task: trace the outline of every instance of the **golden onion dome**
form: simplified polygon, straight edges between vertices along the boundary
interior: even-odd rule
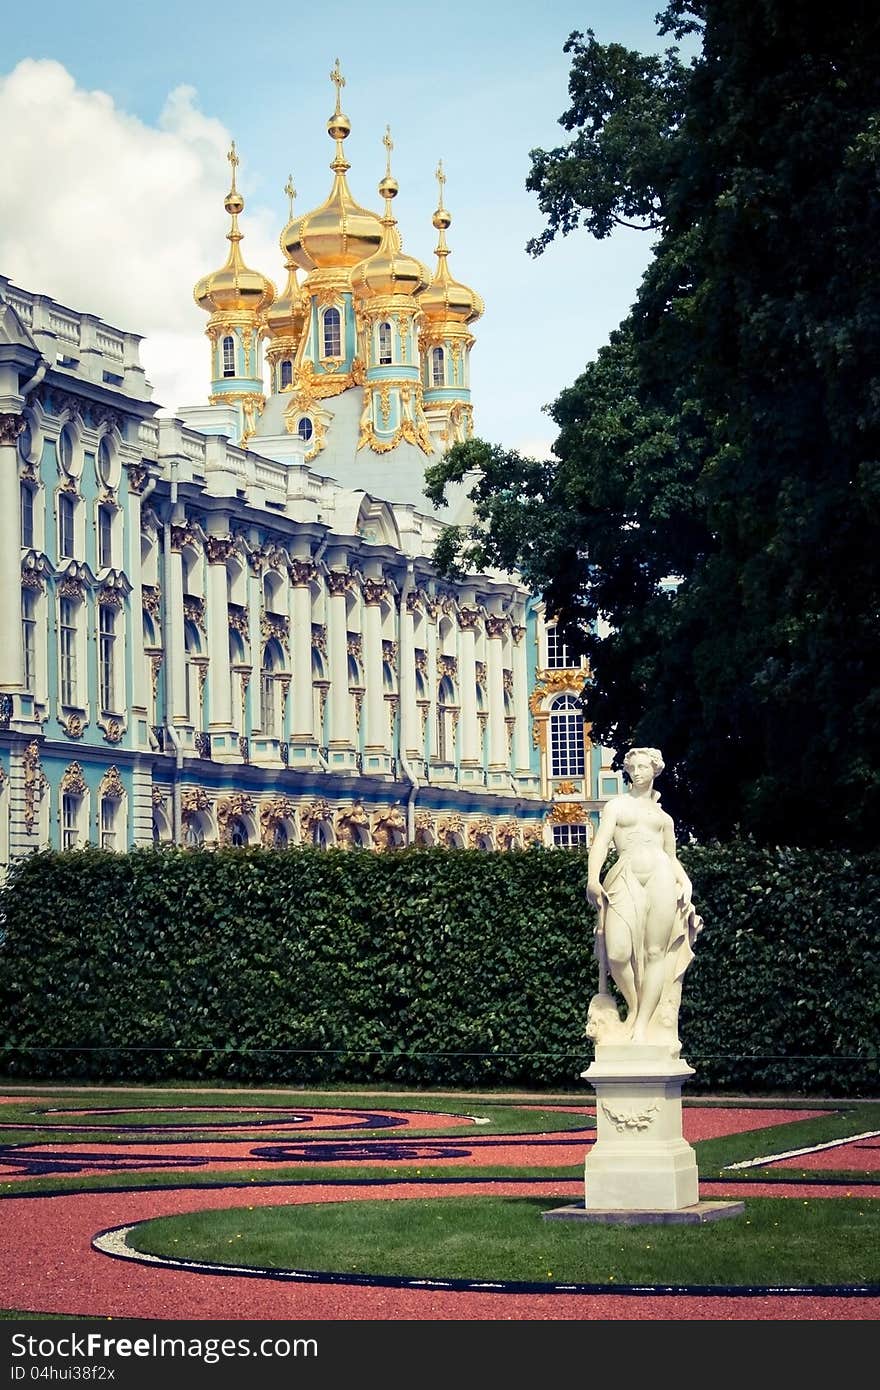
[[[451,216],[443,203],[443,185],[446,180],[441,161],[436,172],[440,193],[438,206],[432,221],[439,234],[436,250],[437,266],[433,277],[428,286],[419,296],[419,306],[425,320],[430,324],[453,323],[468,324],[481,316],[485,307],[482,297],[474,290],[453,279],[448,268],[449,249],[446,242],[446,232],[451,223]]]
[[[235,172],[239,159],[233,142],[228,157],[232,170],[232,183],[224,205],[231,218],[231,227],[227,235],[230,245],[229,255],[223,267],[201,278],[194,287],[194,297],[197,304],[208,313],[245,311],[257,315],[271,305],[277,295],[273,282],[259,272],[248,268],[244,263],[240,249],[242,235],[238,226],[238,217],[244,207],[244,201],[235,186]]]
[[[350,120],[341,110],[341,88],[344,84],[337,59],[331,78],[337,87],[336,108],[327,125],[328,132],[336,145],[336,154],[330,166],[335,176],[330,195],[322,205],[313,211],[290,221],[281,236],[282,250],[294,265],[308,272],[317,269],[350,269],[377,250],[382,238],[382,223],[378,215],[356,203],[349,190],[346,178],[350,165],[345,158],[343,144],[351,129]]]
[[[286,260],[288,275],[287,282],[279,297],[264,315],[264,321],[267,332],[272,339],[292,338],[297,340],[301,336],[308,310],[308,297],[303,291],[296,277],[296,266],[288,256]],[[289,211],[289,225],[293,220],[293,205],[296,194],[291,177],[285,188],[290,200]]]
[[[393,146],[390,136],[390,130],[386,128],[384,140],[387,152],[386,172],[379,186],[379,192],[385,202],[385,214],[382,220],[383,232],[381,244],[375,254],[360,263],[352,276],[352,289],[358,300],[396,295],[415,296],[427,287],[430,279],[430,271],[421,261],[404,253],[397,223],[391,211],[393,198],[398,194],[398,185],[390,170],[390,153]]]

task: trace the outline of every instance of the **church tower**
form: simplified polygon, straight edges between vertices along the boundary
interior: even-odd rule
[[[245,265],[239,248],[243,237],[237,221],[245,203],[236,186],[236,169],[240,161],[233,142],[228,155],[232,173],[231,186],[224,205],[232,224],[226,236],[230,243],[229,256],[222,267],[199,280],[194,289],[195,302],[210,316],[206,332],[211,344],[211,405],[233,406],[238,415],[240,442],[248,443],[264,405],[262,351],[262,314],[276,299],[275,285],[266,277]]]
[[[453,279],[448,268],[449,249],[446,240],[446,232],[452,219],[443,202],[443,186],[446,180],[441,161],[436,172],[439,189],[438,206],[432,221],[439,234],[436,250],[437,264],[433,280],[418,297],[423,323],[419,341],[424,389],[424,407],[432,435],[441,451],[470,437],[473,432],[469,358],[474,338],[468,327],[484,312],[484,301],[475,291]]]
[[[377,252],[354,269],[352,283],[365,364],[364,396],[357,449],[367,446],[377,453],[389,452],[405,439],[430,456],[433,446],[422,407],[422,388],[419,364],[417,325],[419,310],[417,295],[428,286],[430,272],[420,261],[404,253],[392,202],[399,188],[391,172],[391,130],[385,128],[386,170],[378,190],[385,203],[382,240]]]

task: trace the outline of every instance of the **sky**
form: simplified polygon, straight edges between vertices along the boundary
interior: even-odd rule
[[[225,261],[230,140],[238,148],[244,260],[283,287],[286,275],[277,239],[288,218],[284,184],[292,173],[299,214],[318,206],[330,192],[334,146],[325,129],[336,98],[329,74],[337,57],[346,80],[341,105],[351,121],[349,186],[356,201],[380,211],[386,124],[391,126],[397,215],[405,249],[434,267],[437,159],[445,163],[451,273],[483,295],[487,311],[475,325],[471,383],[477,435],[536,456],[548,452],[555,430],[543,408],[573,382],[628,311],[652,251],[649,234],[621,229],[601,243],[579,230],[532,259],[524,245],[545,226],[534,194],[525,190],[531,148],[553,148],[570,138],[557,121],[568,104],[566,39],[573,30],[594,29],[598,40],[659,53],[670,43],[655,32],[660,0],[506,0],[449,0],[444,4],[349,3],[258,9],[226,0],[153,0],[148,4],[47,0],[7,11],[0,61],[0,123],[3,169],[0,185],[0,271],[17,285],[144,336],[142,359],[162,410],[205,402],[210,386],[206,317],[191,298],[195,281]]]

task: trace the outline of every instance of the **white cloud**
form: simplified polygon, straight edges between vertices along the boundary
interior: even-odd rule
[[[225,156],[231,137],[221,122],[198,110],[196,89],[182,85],[169,94],[157,129],[119,109],[107,93],[82,89],[58,61],[25,59],[0,82],[0,129],[3,133],[6,206],[0,226],[0,270],[24,289],[48,294],[73,309],[95,313],[115,326],[148,336],[141,352],[158,401],[168,408],[205,399],[209,388],[205,316],[192,301],[195,280],[226,260],[228,219],[222,205],[230,175]],[[242,219],[245,261],[277,282],[283,277],[278,242],[277,214],[249,204]],[[240,170],[239,186],[248,191]]]

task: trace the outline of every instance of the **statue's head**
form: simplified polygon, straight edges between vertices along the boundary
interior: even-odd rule
[[[652,770],[652,775],[655,779],[663,770],[665,765],[659,749],[647,747],[629,748],[624,758],[623,763],[624,768],[631,778],[633,769],[638,761],[645,760],[649,762]]]

